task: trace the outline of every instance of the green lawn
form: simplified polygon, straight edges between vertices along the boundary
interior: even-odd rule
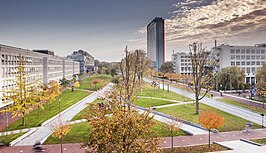
[[[109,75],[101,74],[96,74],[92,75],[83,79],[81,82],[81,83],[80,87],[77,87],[81,89],[94,90],[94,91],[100,88],[100,89],[102,88],[109,83],[112,79],[113,78]],[[96,84],[96,89],[94,85],[91,85],[91,81],[95,79],[99,79],[104,81],[100,82],[102,83]]]
[[[266,138],[261,138],[263,139],[252,139],[251,141],[264,145],[266,145]]]
[[[136,102],[135,101],[135,105],[137,105],[145,108],[149,108],[150,107],[163,105],[176,103],[177,102],[173,102],[164,100],[153,99],[147,98],[138,98]]]
[[[140,96],[151,97],[161,98],[174,100],[181,101],[192,101],[192,100],[184,96],[178,94],[171,91],[167,92],[167,90],[158,89],[158,87],[155,87],[155,88],[150,85],[151,84],[145,83],[143,87],[142,93],[141,94],[139,89],[136,93],[136,95]]]
[[[0,143],[2,143],[6,146],[9,146],[9,143],[16,139],[26,133],[25,132],[21,133],[20,133],[3,136],[0,136]]]
[[[219,110],[209,106],[200,103],[200,112],[205,111],[215,111],[221,115],[224,116],[225,120],[225,121],[224,125],[220,128],[218,130],[222,132],[226,131],[230,131],[243,130],[249,121],[246,120],[236,116],[230,114]],[[188,104],[186,105],[182,105],[169,107],[157,109],[155,110],[178,118],[179,118],[190,121],[195,123],[199,123],[197,114],[196,116],[195,113],[195,104]],[[252,129],[253,128],[260,128],[260,125],[253,123]]]
[[[84,119],[84,117],[88,112],[88,107],[85,108],[72,118],[71,121],[80,120],[80,119]],[[96,103],[104,101],[103,100],[96,99],[93,103]]]
[[[242,103],[229,99],[223,98],[218,98],[217,100],[221,102],[223,102],[234,105],[242,107],[250,110],[255,111],[259,113],[263,113],[266,114],[266,106],[265,104],[265,109],[252,106]]]
[[[64,142],[62,143],[80,143],[85,142],[85,141],[89,134],[90,128],[90,124],[87,122],[83,122],[85,123],[80,123],[72,125],[71,124],[71,129],[68,134],[64,137]],[[154,125],[151,129],[157,132],[150,136],[152,137],[164,137],[169,136],[171,135],[169,131],[167,129],[167,125],[156,121],[156,125]],[[56,144],[60,143],[60,140],[54,137],[50,136],[45,142],[45,144]],[[188,134],[181,130],[180,130],[173,135],[178,136],[183,136]]]
[[[25,117],[26,121],[26,126],[21,126],[21,124],[22,120],[20,119],[8,127],[8,130],[14,130],[32,127],[36,127],[41,125],[44,122],[59,113],[59,100],[61,97],[61,104],[60,106],[62,111],[66,109],[76,103],[90,94],[89,92],[84,91],[80,91],[76,90],[73,92],[69,91],[71,90],[66,90],[60,96],[56,98],[55,102],[52,102],[50,105],[51,110],[49,111],[48,103],[44,104],[44,109],[42,109],[40,110],[40,114],[38,114],[38,109],[36,109],[31,112]]]

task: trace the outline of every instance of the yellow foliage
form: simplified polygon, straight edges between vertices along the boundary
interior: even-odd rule
[[[212,129],[216,129],[220,127],[224,124],[224,117],[220,115],[215,112],[211,111],[206,111],[199,114],[199,121],[202,127],[203,127],[209,130]]]
[[[77,80],[73,85],[74,88],[78,88],[80,85],[80,84]]]

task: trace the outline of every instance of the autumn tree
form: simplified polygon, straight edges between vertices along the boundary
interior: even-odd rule
[[[3,98],[8,100],[8,101],[13,103],[6,109],[1,111],[6,113],[8,112],[12,113],[12,117],[16,117],[17,116],[22,117],[22,126],[25,126],[26,122],[25,121],[25,116],[37,105],[39,105],[37,99],[39,99],[39,90],[35,90],[32,88],[39,88],[37,87],[35,82],[33,83],[28,83],[27,80],[27,76],[25,70],[25,61],[23,56],[19,55],[19,61],[15,74],[16,74],[16,78],[14,82],[17,86],[7,91],[4,91],[3,96]]]
[[[210,147],[210,133],[212,129],[216,129],[221,127],[224,123],[224,117],[220,115],[213,111],[206,111],[199,114],[199,121],[201,126],[207,129],[208,129],[209,133],[209,149]]]
[[[202,44],[200,43],[195,42],[195,43],[189,45],[190,51],[190,53],[189,51],[192,67],[192,77],[193,83],[189,86],[191,89],[195,94],[196,110],[196,114],[200,113],[199,112],[199,101],[205,97],[207,93],[211,90],[211,85],[213,80],[214,74],[213,76],[213,71],[215,67],[217,62],[216,60],[212,60],[209,58],[210,52],[203,49]],[[200,97],[200,94],[203,88],[205,88],[204,94]]]
[[[170,133],[171,137],[171,148],[173,153],[174,147],[174,143],[173,138],[175,135],[180,129],[181,123],[180,122],[176,123],[176,124],[171,121],[169,122],[171,123],[167,124],[167,128]]]
[[[88,139],[85,143],[83,147],[87,146],[93,149],[98,152],[117,152],[121,153],[140,152],[147,152],[154,153],[160,151],[158,146],[160,142],[158,138],[149,138],[155,132],[150,129],[155,123],[152,116],[149,115],[149,111],[139,114],[135,108],[127,109],[121,105],[119,92],[113,90],[106,94],[104,100],[105,101],[104,106],[99,109],[99,105],[94,103],[89,104],[88,111],[86,118],[91,125],[90,132]]]
[[[62,121],[60,121],[60,118],[58,122],[59,123],[52,125],[52,130],[54,130],[53,135],[52,133],[52,137],[58,138],[60,141],[61,153],[63,153],[63,139],[67,134],[70,130],[70,128],[71,130],[70,125],[62,123]]]
[[[61,93],[61,87],[58,83],[54,81],[50,81],[44,88],[43,91],[43,95],[42,99],[44,102],[48,102],[49,110],[50,112],[50,106],[51,102],[55,101],[56,97],[60,95]]]
[[[100,83],[104,80],[98,79],[94,79],[89,83],[93,85],[94,85],[94,89],[96,90],[97,83],[98,85]]]
[[[74,85],[73,83],[73,88],[72,93],[74,90],[74,88],[78,88],[80,85],[79,81],[75,81]]]

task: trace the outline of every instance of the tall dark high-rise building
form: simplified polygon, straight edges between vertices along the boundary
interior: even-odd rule
[[[161,66],[165,61],[165,45],[164,26],[164,19],[162,18],[156,17],[155,19],[150,22],[147,26],[147,54],[148,58],[152,60],[154,68],[156,68],[156,69],[158,72]]]

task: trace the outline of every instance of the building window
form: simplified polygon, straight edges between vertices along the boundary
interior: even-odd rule
[[[250,73],[250,69],[251,68],[247,67],[247,71],[245,72]]]
[[[237,63],[236,61],[236,65],[239,66],[240,64],[239,60]]]
[[[261,54],[265,54],[265,50],[263,50],[265,49],[261,50]]]
[[[247,54],[246,59],[250,59],[250,55],[248,55]]]
[[[235,59],[235,55],[231,55],[231,59]]]
[[[247,61],[247,65],[250,65],[250,61]]]
[[[255,59],[255,55],[252,55],[251,58],[252,59],[254,60]]]
[[[253,54],[255,54],[255,50],[254,49],[250,52]]]
[[[241,54],[245,54],[245,49],[241,49]]]
[[[255,65],[255,61],[253,61],[252,60],[251,65]]]
[[[243,61],[242,60],[241,65],[245,65],[245,61]]]
[[[236,55],[236,59],[239,60],[240,59],[240,55]]]
[[[258,61],[257,60],[256,65],[260,65],[260,61]]]
[[[260,55],[258,55],[257,54],[256,59],[260,59]]]
[[[255,67],[252,67],[252,73],[255,73]]]
[[[231,49],[231,54],[234,54],[235,53],[235,49]]]
[[[240,49],[236,49],[236,54],[239,54],[240,53]]]
[[[245,55],[241,55],[241,59],[245,59]]]
[[[247,49],[246,52],[248,55],[250,53],[250,49]]]
[[[265,59],[265,55],[261,55],[261,59]]]
[[[231,62],[231,66],[234,66],[235,64],[235,62]]]
[[[260,54],[260,49],[257,49],[256,52],[256,54]]]

